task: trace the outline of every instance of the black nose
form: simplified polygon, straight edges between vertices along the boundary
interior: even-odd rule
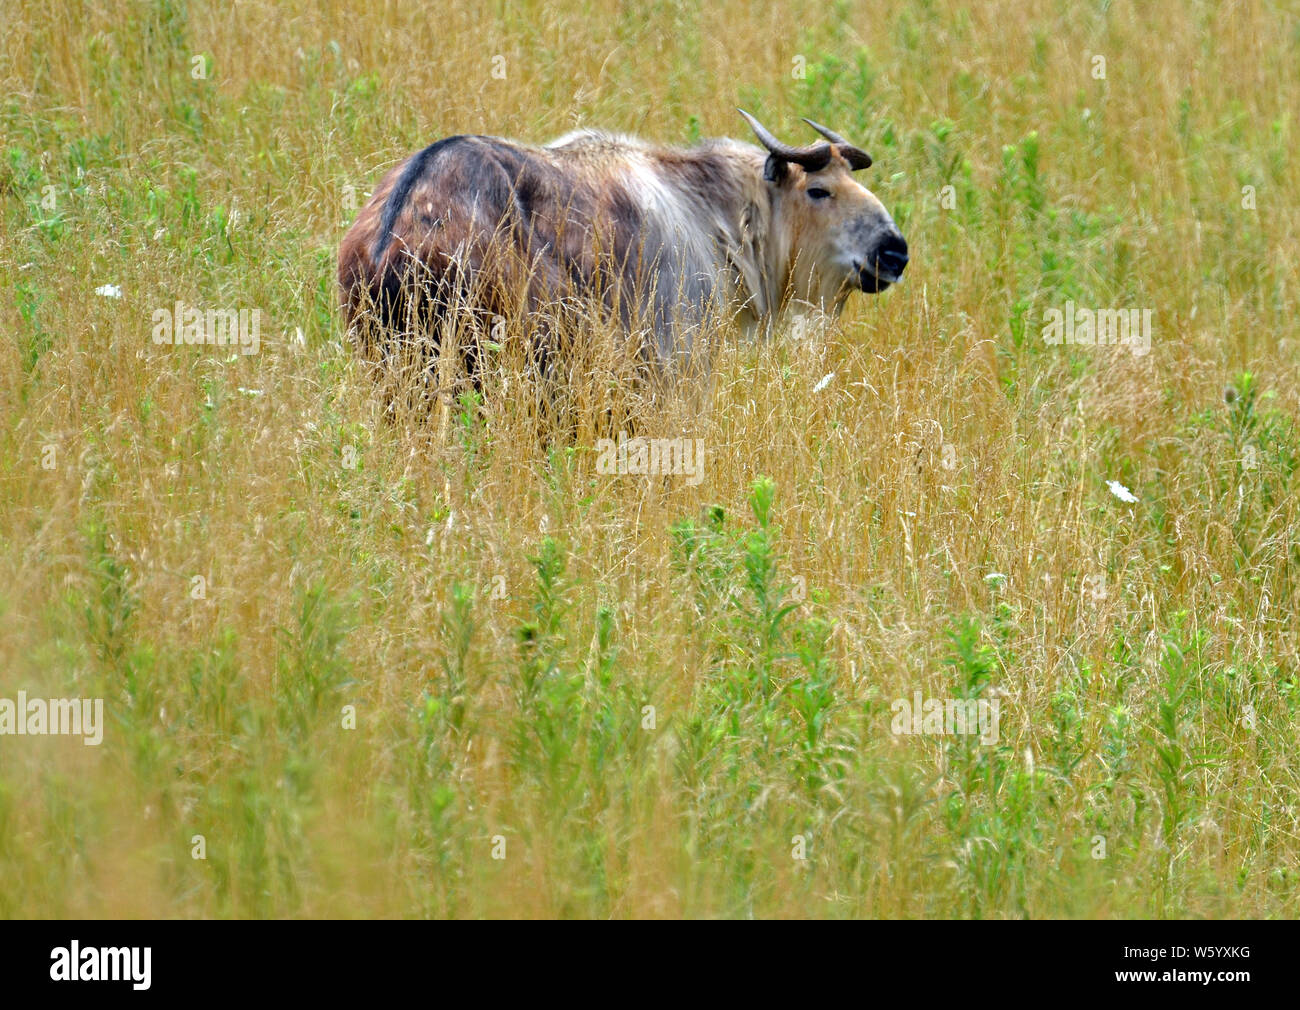
[[[902,236],[896,233],[892,233],[887,235],[881,240],[873,254],[874,265],[878,273],[889,275],[896,277],[901,275],[909,260],[907,243]]]

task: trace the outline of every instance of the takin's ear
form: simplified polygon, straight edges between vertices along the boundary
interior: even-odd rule
[[[770,154],[766,160],[764,170],[764,179],[769,182],[780,184],[784,182],[788,175],[789,164],[786,160]]]

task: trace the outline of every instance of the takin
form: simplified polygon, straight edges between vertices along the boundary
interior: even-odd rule
[[[688,150],[650,145],[634,138],[581,129],[540,148],[489,136],[465,135],[444,138],[398,164],[384,177],[341,243],[338,274],[344,314],[354,338],[368,321],[396,335],[421,329],[437,343],[438,326],[454,311],[486,323],[516,313],[553,319],[566,306],[593,305],[638,339],[642,357],[667,371],[688,358],[706,320],[729,319],[751,332],[766,332],[786,308],[797,303],[836,315],[852,291],[878,293],[899,280],[908,261],[908,245],[881,201],[851,175],[872,165],[870,156],[827,128],[805,119],[825,140],[801,148],[782,143],[752,116],[739,109],[763,147],[717,138]]]

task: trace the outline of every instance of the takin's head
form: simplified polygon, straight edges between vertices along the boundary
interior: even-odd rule
[[[760,122],[743,110],[739,109],[768,153],[763,176],[771,192],[774,224],[788,248],[793,296],[805,301],[839,306],[852,289],[876,294],[899,280],[908,261],[908,245],[880,200],[852,177],[852,172],[872,165],[870,156],[827,128],[804,120],[827,140],[807,147],[792,147],[777,140]]]

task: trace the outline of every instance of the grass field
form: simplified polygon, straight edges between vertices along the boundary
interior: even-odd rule
[[[1297,505],[1300,20],[1293,4],[1193,2],[676,3],[299,4],[11,1],[0,20],[0,697],[103,699],[103,743],[66,736],[0,736],[0,917],[1295,917],[1300,915],[1300,510]],[[827,123],[875,156],[861,179],[895,215],[913,254],[904,282],[877,297],[854,296],[836,326],[786,327],[763,346],[720,336],[711,382],[651,397],[628,383],[602,390],[646,434],[703,440],[703,480],[600,475],[587,421],[573,439],[537,437],[521,373],[442,406],[423,424],[391,422],[342,330],[334,258],[347,225],[384,170],[440,136],[474,131],[540,142],[587,124],[681,145],[719,134],[749,139],[738,104],[792,143],[812,141],[799,116]],[[176,304],[260,311],[258,351],[154,343],[154,318]],[[917,698],[997,703],[998,737],[894,731],[898,704]],[[1048,341],[1053,312],[1150,310],[1150,348]]]

